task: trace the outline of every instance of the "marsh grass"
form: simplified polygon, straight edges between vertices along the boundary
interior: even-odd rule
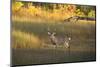
[[[15,21],[17,22],[12,22],[12,26],[13,30],[12,33],[13,37],[12,35],[13,40],[12,38],[13,42],[13,46],[19,47],[20,45],[20,48],[27,47],[25,48],[30,48],[34,47],[33,48],[37,46],[40,46],[40,48],[43,43],[48,44],[48,43],[51,44],[49,40],[48,33],[47,35],[48,29],[49,27],[51,32],[55,32],[57,33],[56,36],[58,37],[62,37],[62,38],[66,36],[68,36],[72,38],[72,40],[78,40],[82,41],[94,39],[93,40],[95,39],[95,22],[90,22],[90,21],[88,22],[80,20],[81,21],[79,21],[76,23],[69,23],[71,22],[67,23],[69,22],[64,23],[60,22],[56,23],[58,22],[54,23],[56,22],[49,23],[49,22],[40,23],[32,22],[21,22]]]
[[[12,43],[12,47],[15,48],[35,48],[39,47],[41,42],[40,39],[36,36],[32,34],[28,33],[22,32],[18,30],[15,31],[14,29],[12,32],[12,41],[13,39]]]
[[[55,22],[49,23],[49,21],[41,22],[43,23],[31,22],[13,21],[12,24],[12,55],[12,65],[19,65],[36,64],[57,63],[72,62],[89,61],[95,61],[96,59],[96,38],[95,40],[96,36],[95,21],[94,22],[86,21],[88,22],[84,21],[81,20],[76,23],[72,23],[68,22],[64,23],[60,22]],[[49,40],[48,33],[47,35],[48,29],[49,27],[51,32],[53,31],[57,33],[56,36],[62,38],[66,36],[70,36],[72,40],[71,40],[69,44],[70,44],[70,50],[63,47],[54,48],[50,47],[43,47],[40,45],[46,44],[47,46],[52,44]],[[18,49],[19,48],[21,49]]]

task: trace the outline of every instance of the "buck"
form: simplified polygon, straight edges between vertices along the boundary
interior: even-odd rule
[[[54,36],[57,34],[54,32],[50,33],[52,32],[48,32],[49,38],[52,44],[52,46],[53,44],[55,48],[56,47],[61,44],[61,41],[63,45],[67,48],[70,46],[69,43],[71,39],[71,37],[66,37],[62,39],[62,42],[61,39],[57,38],[57,36]]]
[[[49,37],[52,44],[56,47],[57,47],[57,39],[55,35],[57,33],[53,32],[54,33],[48,32]]]

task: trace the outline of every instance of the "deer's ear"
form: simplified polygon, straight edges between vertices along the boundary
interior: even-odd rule
[[[54,35],[57,33],[53,32],[53,36]]]
[[[49,33],[48,31],[48,35],[51,35],[50,31]]]

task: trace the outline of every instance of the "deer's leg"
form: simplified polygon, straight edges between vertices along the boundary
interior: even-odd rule
[[[67,48],[69,47],[69,43],[65,42],[64,46]]]

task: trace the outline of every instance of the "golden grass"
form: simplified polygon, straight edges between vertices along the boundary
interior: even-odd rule
[[[16,30],[18,31],[14,30],[12,32],[12,47],[15,48],[35,48],[40,47],[41,41],[42,40],[38,39],[40,38],[35,35],[28,33],[23,32]]]
[[[89,21],[85,20],[78,20],[78,24],[96,24],[96,21],[92,21],[88,20]]]

